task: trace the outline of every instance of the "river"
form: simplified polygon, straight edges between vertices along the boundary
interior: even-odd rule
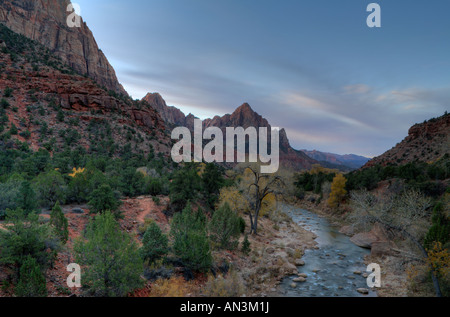
[[[364,264],[363,257],[371,252],[357,246],[350,241],[348,236],[340,233],[338,228],[330,224],[326,218],[320,217],[314,213],[291,206],[283,205],[282,208],[293,220],[296,223],[305,229],[316,234],[319,249],[308,249],[302,258],[306,265],[298,267],[298,271],[307,275],[306,282],[302,282],[296,283],[295,289],[291,285],[296,276],[286,277],[282,282],[280,286],[281,292],[281,296],[292,297],[377,297],[376,293],[368,288],[366,278],[357,272],[365,273],[367,266]],[[364,288],[369,289],[369,294],[363,295],[357,292],[357,288]]]

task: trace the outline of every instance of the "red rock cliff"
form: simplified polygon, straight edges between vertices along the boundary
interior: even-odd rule
[[[72,13],[67,11],[67,7],[70,3],[70,0],[4,0],[0,2],[0,23],[2,23],[15,32],[37,41],[44,45],[71,67],[81,74],[86,74],[98,83],[103,86],[118,93],[127,95],[126,91],[118,81],[114,70],[103,53],[98,47],[92,33],[85,23],[81,19],[81,27],[67,27],[67,17]]]

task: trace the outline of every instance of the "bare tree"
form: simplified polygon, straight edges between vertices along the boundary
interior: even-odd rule
[[[281,177],[275,174],[264,174],[260,172],[260,168],[255,165],[248,165],[243,169],[243,173],[249,175],[240,182],[240,187],[250,206],[249,214],[251,226],[250,234],[257,234],[258,230],[258,221],[261,210],[264,205],[264,200],[268,198],[269,195],[273,195],[276,197],[282,193],[282,188],[284,187],[284,183]]]
[[[356,225],[367,228],[371,227],[374,223],[378,223],[388,230],[396,232],[413,243],[417,248],[424,262],[428,257],[428,254],[421,242],[426,232],[428,226],[429,212],[429,207],[431,207],[431,201],[418,191],[414,190],[407,191],[400,195],[387,194],[383,196],[373,194],[365,190],[360,191],[355,191],[351,193],[351,200],[353,211],[351,217]],[[436,294],[439,298],[442,296],[437,276],[433,268],[431,268],[432,279]]]

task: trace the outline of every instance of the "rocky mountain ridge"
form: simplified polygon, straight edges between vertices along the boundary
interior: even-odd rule
[[[119,94],[127,95],[126,91],[118,81],[114,68],[110,64],[104,54],[99,48],[91,31],[81,17],[81,22],[80,27],[68,27],[67,20],[71,12],[67,10],[70,0],[4,0],[0,2],[0,22],[15,32],[23,35],[32,40],[35,40],[46,47],[68,65],[81,75],[87,75],[102,86]]]
[[[391,149],[381,155],[370,160],[364,167],[370,167],[376,165],[401,165],[416,161],[429,162],[435,162],[446,154],[450,154],[450,115],[446,112],[443,116],[431,119],[420,124],[416,124],[409,129],[407,137]]]

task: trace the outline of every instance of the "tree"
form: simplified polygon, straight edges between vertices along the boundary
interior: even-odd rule
[[[103,212],[107,210],[114,212],[118,209],[120,205],[120,201],[116,198],[114,193],[110,186],[106,184],[102,184],[101,186],[96,189],[91,193],[90,198],[89,204],[91,213],[99,213]]]
[[[151,222],[146,231],[144,235],[142,240],[143,246],[141,249],[141,254],[144,260],[148,260],[151,264],[152,263],[161,258],[168,253],[169,248],[168,245],[168,237],[164,234],[162,232],[159,226],[155,222]]]
[[[14,210],[7,210],[5,223],[5,227],[9,230],[0,230],[0,263],[11,266],[15,269],[17,275],[19,276],[21,267],[28,256],[33,256],[43,271],[52,264],[54,254],[59,251],[60,245],[58,240],[49,226],[45,224],[40,224],[38,215],[35,213],[26,214],[21,208]]]
[[[217,201],[220,190],[224,183],[224,179],[221,172],[219,168],[216,164],[212,163],[208,163],[205,167],[204,171],[202,175],[203,189],[204,194],[210,208],[214,208],[214,206]]]
[[[50,219],[50,224],[55,228],[55,232],[58,237],[63,244],[66,244],[67,241],[69,236],[68,225],[68,221],[61,209],[59,202],[57,202],[53,208],[51,212]]]
[[[236,248],[238,244],[237,238],[239,238],[240,234],[240,223],[239,218],[235,211],[233,211],[227,202],[215,211],[209,224],[211,240],[217,244],[218,244],[219,248],[232,250]]]
[[[248,237],[249,236],[245,235],[244,241],[243,241],[241,250],[244,254],[248,256],[250,253],[251,252],[250,243],[248,239]]]
[[[424,244],[425,249],[431,249],[434,242],[440,242],[445,246],[448,241],[450,241],[450,221],[443,212],[443,204],[440,202],[434,207],[433,212],[432,221],[432,225],[429,230],[425,237]]]
[[[338,208],[340,204],[345,197],[347,193],[345,189],[346,183],[346,178],[341,174],[337,174],[334,178],[332,183],[331,186],[331,192],[329,196],[328,203],[328,205],[332,208]]]
[[[278,176],[274,174],[262,174],[258,166],[249,165],[244,170],[244,175],[240,185],[245,198],[248,200],[250,208],[248,212],[250,218],[251,228],[250,234],[257,234],[258,226],[258,220],[261,212],[265,206],[271,205],[275,205],[277,195],[280,194],[284,184],[283,180]]]
[[[170,197],[171,205],[175,206],[175,211],[181,211],[186,205],[188,201],[193,200],[197,198],[202,187],[201,179],[197,172],[197,165],[194,163],[186,163],[184,167],[174,173],[172,181],[170,185]]]
[[[142,285],[142,281],[140,275],[143,269],[143,265],[136,242],[127,234],[121,230],[113,215],[110,211],[106,211],[102,214],[96,215],[94,220],[89,222],[84,238],[80,238],[76,240],[74,247],[76,261],[83,267],[82,287],[90,295],[104,297],[122,297],[126,295]]]
[[[180,214],[178,213],[174,215],[171,226],[171,235],[174,241],[173,248],[174,252],[179,258],[185,267],[190,270],[204,272],[211,268],[212,263],[212,259],[209,242],[206,229],[206,218],[201,210],[196,212],[193,211],[189,202]]]
[[[47,295],[46,281],[45,277],[41,271],[40,267],[35,258],[34,258],[29,255],[27,255],[20,269],[20,276],[17,284],[15,288],[15,292],[16,296],[21,297],[46,297]]]
[[[400,195],[391,195],[377,196],[365,190],[360,191],[353,191],[351,194],[351,203],[353,207],[353,212],[351,216],[355,225],[367,228],[375,223],[379,224],[388,230],[397,232],[402,236],[412,242],[418,251],[419,255],[424,261],[428,261],[428,252],[423,246],[421,242],[426,233],[427,224],[428,210],[431,204],[429,199],[419,192],[415,190],[409,190]],[[436,294],[439,298],[442,296],[438,278],[432,267],[431,270],[431,275]]]
[[[36,194],[32,187],[31,186],[30,182],[26,181],[23,181],[20,188],[19,194],[17,198],[17,206],[22,209],[23,209],[26,214],[28,214],[34,211],[37,207]]]
[[[52,170],[47,172],[39,174],[35,181],[34,187],[40,201],[41,205],[48,207],[52,207],[58,201],[64,204],[65,200],[65,182],[62,176],[58,170]]]

